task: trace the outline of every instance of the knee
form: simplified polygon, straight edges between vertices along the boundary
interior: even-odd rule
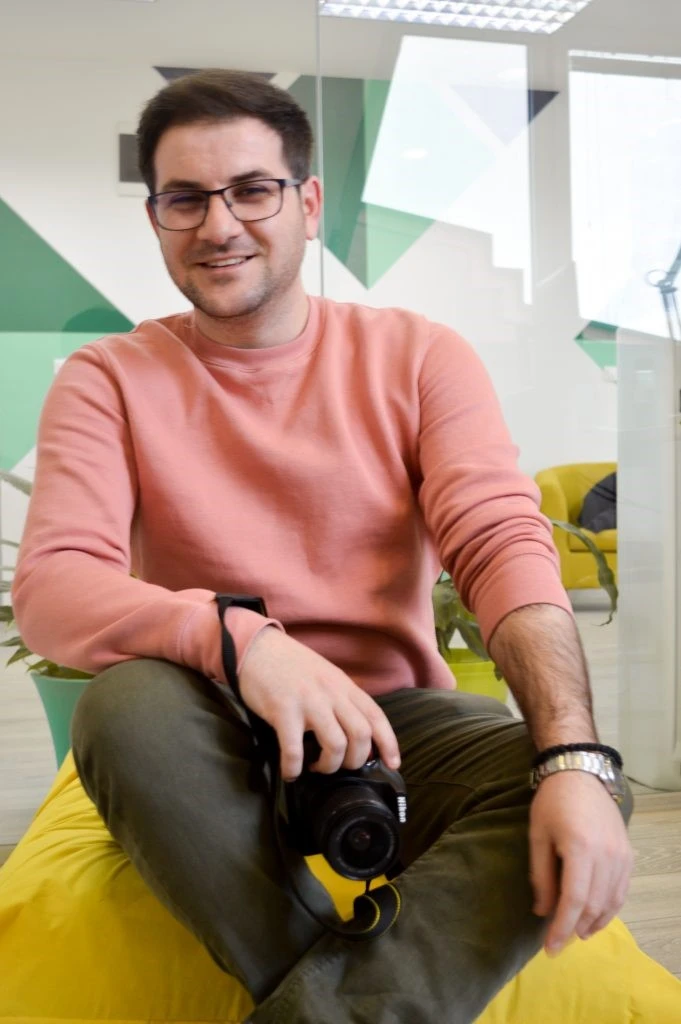
[[[496,715],[508,718],[513,718],[513,713],[509,707],[496,698],[485,695],[457,690],[454,692],[456,696],[461,698],[465,703],[466,709],[469,714],[477,714]]]
[[[94,749],[100,750],[117,746],[122,737],[130,738],[153,719],[153,706],[158,708],[161,697],[158,690],[162,674],[159,668],[171,666],[153,659],[135,659],[116,664],[97,675],[83,692],[75,708],[71,724],[71,741],[76,764],[85,757],[86,753]]]

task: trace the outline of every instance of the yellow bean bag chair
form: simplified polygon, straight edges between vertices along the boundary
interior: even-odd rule
[[[576,525],[585,497],[594,485],[618,469],[615,462],[599,462],[562,465],[540,471],[534,478],[541,492],[541,511],[549,518],[569,522]],[[560,558],[561,578],[565,590],[599,588],[597,569],[593,556],[579,538],[559,528],[553,527],[553,538]],[[603,553],[607,563],[617,577],[617,529],[609,529],[596,534],[587,530],[583,531]]]
[[[103,1021],[130,1024],[161,1022],[168,1024],[238,1024],[252,1008],[249,997],[239,984],[219,970],[196,939],[159,904],[107,832],[80,784],[69,754],[27,834],[0,871],[0,1021],[4,1024],[92,1024]],[[678,1024],[681,1020],[681,983],[639,950],[623,924],[617,921],[587,943],[575,942],[555,961],[540,953],[490,1004],[477,1024]],[[348,915],[357,886],[333,875],[315,857],[312,867],[332,890],[341,913]]]

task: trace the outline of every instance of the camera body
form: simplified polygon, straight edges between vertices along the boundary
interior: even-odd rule
[[[341,769],[331,775],[310,771],[308,765],[316,761],[320,751],[314,735],[310,733],[304,737],[304,768],[300,776],[292,782],[283,784],[284,810],[288,825],[287,836],[289,845],[305,856],[321,853],[337,873],[351,879],[366,880],[382,875],[398,861],[400,849],[400,828],[407,818],[406,786],[399,772],[389,769],[374,755],[359,769]]]

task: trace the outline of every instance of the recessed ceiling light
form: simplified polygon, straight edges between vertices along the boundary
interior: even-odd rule
[[[342,0],[319,0],[321,16],[326,16],[377,20],[441,26],[528,32],[549,34],[555,32],[589,4],[592,0],[476,0],[472,2],[454,2],[450,0]]]
[[[570,57],[580,57],[604,60],[649,63],[681,64],[681,57],[630,53],[605,52],[578,50],[570,50]]]

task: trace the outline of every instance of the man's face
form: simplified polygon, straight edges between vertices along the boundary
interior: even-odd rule
[[[298,189],[291,187],[284,189],[281,213],[266,220],[244,223],[237,221],[220,196],[211,197],[206,220],[199,228],[172,232],[159,227],[150,213],[168,271],[175,284],[195,307],[211,318],[220,319],[246,316],[266,307],[276,315],[277,303],[296,287],[307,240],[315,238],[320,214],[320,188],[318,180],[312,177]],[[280,135],[262,122],[251,117],[231,121],[198,123],[170,128],[160,139],[155,155],[156,192],[193,188],[211,190],[231,185],[236,178],[289,178],[293,175],[284,160]],[[213,264],[236,257],[245,257],[244,262],[218,267]]]

